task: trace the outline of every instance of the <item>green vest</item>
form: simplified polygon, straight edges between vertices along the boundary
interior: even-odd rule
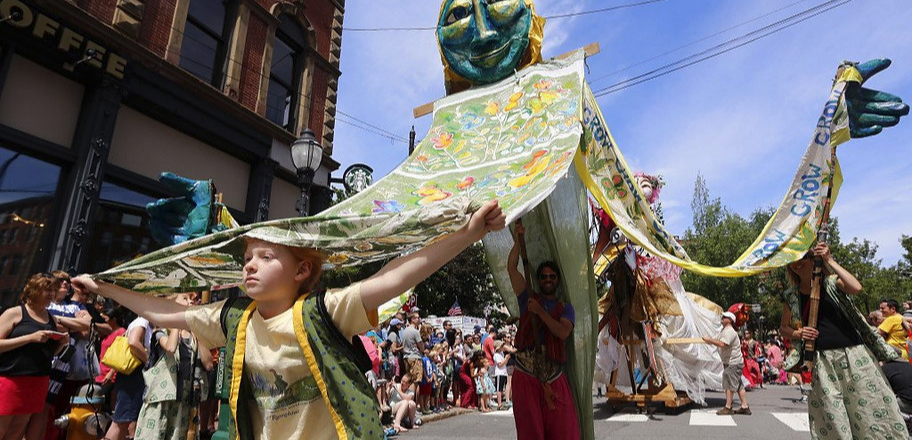
[[[364,373],[371,368],[371,363],[358,337],[349,342],[333,323],[324,303],[325,290],[316,293],[302,295],[294,304],[294,331],[307,361],[307,365],[315,379],[324,401],[327,405],[340,440],[383,439],[384,435],[379,416],[379,407],[374,390],[367,381]],[[250,314],[256,309],[256,303],[249,298],[243,297],[230,300],[225,304],[221,313],[221,325],[226,337],[226,363],[224,382],[231,391],[229,400],[232,414],[229,418],[229,439],[234,440],[254,440],[252,432],[251,408],[252,394],[248,380],[243,373],[244,351],[235,349],[245,345],[246,327]]]

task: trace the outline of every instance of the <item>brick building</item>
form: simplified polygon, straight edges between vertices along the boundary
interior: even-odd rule
[[[30,273],[60,268],[73,272],[98,271],[156,248],[146,231],[143,207],[146,202],[172,194],[156,180],[163,170],[198,179],[213,179],[232,212],[242,223],[294,216],[299,193],[289,147],[304,129],[312,129],[325,151],[311,191],[311,213],[324,209],[330,201],[329,176],[340,166],[332,157],[344,0],[0,0],[0,305],[10,305]]]

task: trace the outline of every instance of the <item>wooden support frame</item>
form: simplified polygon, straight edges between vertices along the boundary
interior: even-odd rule
[[[416,119],[432,113],[434,109],[434,103],[437,101],[433,101],[414,108],[413,113],[414,118]],[[600,44],[597,42],[586,45],[582,49],[587,57],[589,57],[600,53]],[[574,50],[551,58],[551,60],[560,60],[565,59],[574,54],[578,50]]]

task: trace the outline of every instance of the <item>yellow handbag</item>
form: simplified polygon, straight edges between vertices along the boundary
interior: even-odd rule
[[[130,374],[143,363],[134,356],[130,349],[128,339],[124,336],[117,336],[113,342],[108,348],[100,362],[119,373],[124,374]]]

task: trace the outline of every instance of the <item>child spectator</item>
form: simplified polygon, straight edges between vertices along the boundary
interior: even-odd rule
[[[418,405],[422,414],[425,415],[432,413],[431,398],[436,379],[435,366],[431,359],[434,354],[430,350],[425,349],[421,360],[422,364],[422,375],[418,389]]]
[[[494,391],[494,387],[493,382],[488,373],[490,366],[484,356],[483,352],[478,352],[481,354],[480,365],[475,371],[476,392],[479,397],[479,410],[482,412],[490,412],[489,400]]]
[[[506,388],[508,375],[507,368],[507,363],[511,355],[504,353],[504,342],[499,340],[495,342],[494,365],[494,375],[495,389],[497,401],[497,410],[503,410],[507,408],[504,402]]]
[[[293,247],[245,237],[243,280],[249,300],[216,303],[188,308],[167,300],[137,293],[83,276],[75,281],[94,291],[146,316],[161,327],[190,329],[207,347],[225,346],[230,354],[227,362],[234,366],[230,386],[232,409],[229,428],[232,437],[260,439],[331,439],[348,436],[351,430],[367,431],[367,436],[377,437],[382,432],[375,402],[366,380],[355,362],[352,347],[341,343],[338,333],[347,341],[377,324],[376,308],[425,279],[489,231],[503,229],[506,219],[496,202],[489,202],[475,212],[464,227],[416,252],[393,260],[377,273],[365,280],[334,293],[311,293],[319,280],[324,262],[324,255],[318,249]]]
[[[443,411],[448,409],[447,400],[447,392],[450,388],[450,383],[452,376],[452,363],[449,359],[449,352],[447,343],[445,340],[435,346],[436,356],[433,360],[435,362],[437,378],[434,394],[432,398],[435,412]]]

